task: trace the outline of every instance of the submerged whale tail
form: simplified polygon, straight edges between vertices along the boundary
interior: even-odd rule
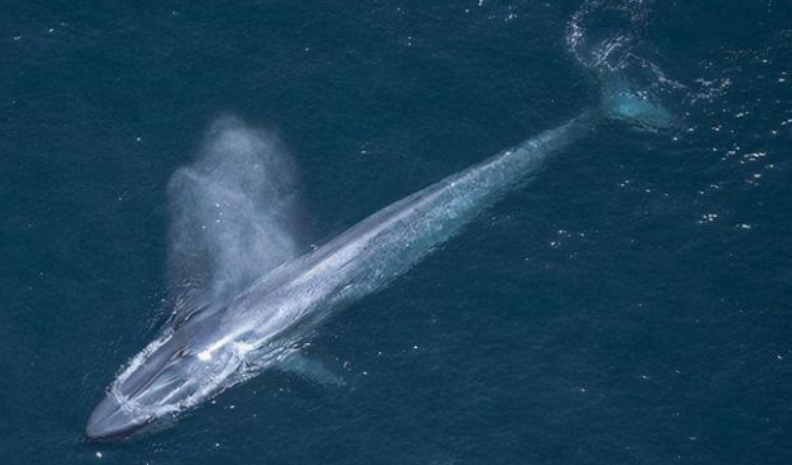
[[[676,124],[676,120],[673,114],[660,104],[658,100],[646,90],[640,90],[630,79],[622,69],[600,73],[601,85],[601,103],[604,114],[610,118],[629,122],[651,130],[665,130],[673,128]]]

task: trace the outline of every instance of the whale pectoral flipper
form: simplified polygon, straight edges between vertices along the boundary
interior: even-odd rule
[[[321,385],[338,387],[343,386],[347,383],[342,376],[331,369],[319,360],[309,357],[298,352],[295,352],[288,355],[276,365],[277,369],[284,372],[294,374],[302,378],[316,383]]]
[[[168,184],[169,208],[172,218],[169,228],[168,267],[168,292],[174,309],[170,323],[176,325],[200,312],[214,311],[258,279],[282,263],[300,254],[306,249],[301,232],[299,186],[295,167],[291,158],[272,134],[246,125],[236,118],[224,117],[214,123],[195,161],[175,172]]]

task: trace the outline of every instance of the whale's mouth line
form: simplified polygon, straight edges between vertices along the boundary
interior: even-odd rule
[[[98,434],[94,435],[89,433],[85,434],[84,439],[86,442],[99,443],[109,443],[129,439],[145,430],[156,422],[158,418],[155,414],[150,414],[144,422],[136,423],[124,429],[105,434]]]

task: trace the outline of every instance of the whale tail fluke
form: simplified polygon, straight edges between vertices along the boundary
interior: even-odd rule
[[[646,90],[641,90],[627,75],[622,68],[600,73],[601,85],[601,103],[604,114],[611,119],[625,121],[645,129],[659,131],[672,129],[677,125],[675,116],[662,105],[656,97]]]

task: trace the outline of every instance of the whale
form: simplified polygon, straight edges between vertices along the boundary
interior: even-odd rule
[[[108,441],[127,438],[162,424],[169,424],[189,410],[270,368],[309,372],[314,379],[338,380],[318,363],[303,356],[303,347],[327,319],[367,295],[382,289],[463,230],[465,226],[509,193],[533,179],[551,157],[587,136],[605,119],[641,120],[644,125],[668,126],[670,114],[644,95],[630,92],[628,81],[620,80],[613,86],[615,95],[602,98],[606,108],[590,109],[481,162],[426,187],[379,210],[320,246],[306,248],[300,244],[299,182],[295,180],[295,170],[277,143],[236,119],[224,119],[210,131],[212,140],[202,160],[175,173],[169,185],[173,218],[169,254],[174,310],[157,336],[121,369],[89,416],[84,433],[89,440]]]

